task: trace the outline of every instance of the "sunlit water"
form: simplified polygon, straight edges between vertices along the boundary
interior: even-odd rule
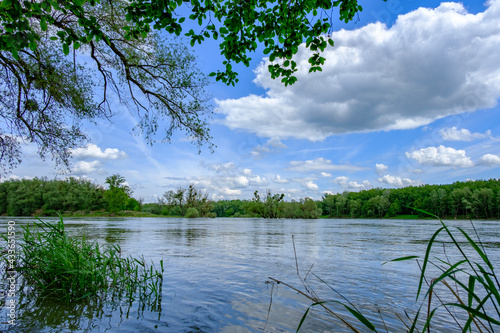
[[[165,269],[161,311],[139,307],[139,303],[89,304],[66,304],[55,301],[35,301],[17,306],[17,326],[6,325],[7,317],[5,307],[0,310],[0,331],[39,332],[294,332],[311,301],[283,285],[273,287],[268,277],[273,277],[304,291],[304,287],[298,277],[296,268],[322,300],[346,301],[330,288],[339,292],[376,325],[379,331],[385,331],[379,311],[389,332],[401,332],[404,327],[396,314],[405,317],[404,311],[413,316],[421,303],[415,301],[420,271],[415,261],[383,263],[407,255],[424,255],[427,241],[440,226],[439,221],[401,220],[342,220],[330,219],[308,220],[221,219],[126,218],[104,219],[93,218],[80,219],[66,218],[66,231],[77,237],[85,236],[102,244],[119,244],[126,255],[141,256],[156,263],[164,259]],[[475,225],[488,254],[497,268],[500,261],[500,221],[476,221]],[[304,323],[301,332],[349,332],[338,320],[329,316],[318,306],[313,308]],[[440,332],[453,332],[457,329],[443,311],[436,315],[434,329]],[[331,303],[330,307],[343,316],[350,317],[342,305]],[[459,225],[471,231],[470,221],[448,221],[448,225]],[[18,232],[29,219],[14,218]],[[8,218],[1,218],[0,232],[6,233]],[[437,247],[435,253],[444,256],[442,247]],[[450,245],[445,255],[453,257]],[[324,280],[328,285],[319,281],[314,274]]]

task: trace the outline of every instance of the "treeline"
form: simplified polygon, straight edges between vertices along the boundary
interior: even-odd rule
[[[144,204],[144,211],[154,214],[168,216],[203,217],[252,217],[275,218],[318,218],[322,215],[322,211],[318,203],[309,198],[300,201],[284,202],[284,194],[272,194],[269,190],[263,197],[255,190],[253,200],[228,200],[212,201],[208,199],[208,194],[200,192],[191,184],[187,189],[179,188],[175,191],[168,191],[159,199],[157,203]]]
[[[320,204],[324,214],[330,217],[343,217],[358,218],[367,217],[374,218],[393,217],[401,215],[417,215],[423,217],[428,215],[414,208],[434,214],[442,218],[500,219],[500,180],[496,179],[461,182],[456,182],[450,185],[424,185],[416,187],[408,187],[397,189],[373,189],[356,192],[346,192],[341,194],[324,196]]]
[[[73,213],[88,214],[93,211],[117,212],[124,210],[132,210],[139,211],[143,208],[139,201],[131,197],[131,191],[124,183],[124,178],[118,175],[112,175],[105,180],[110,187],[107,191],[104,187],[95,184],[88,180],[70,178],[63,180],[49,180],[42,178],[11,180],[0,183],[0,215],[15,216],[53,216],[58,214],[69,214]]]
[[[11,180],[0,183],[0,214],[12,216],[71,214],[89,214],[97,211],[115,213],[122,211],[133,211],[153,215],[191,217],[247,217],[312,219],[321,217],[344,218],[386,218],[409,215],[423,217],[427,216],[421,210],[446,218],[500,219],[500,180],[495,179],[463,182],[458,182],[448,185],[426,185],[393,189],[374,189],[323,196],[321,200],[306,199],[286,201],[284,194],[274,194],[269,191],[262,195],[256,190],[251,200],[225,200],[213,201],[209,199],[209,194],[198,189],[193,185],[167,192],[155,203],[142,204],[142,199],[135,199],[124,178],[118,174],[106,178],[107,189],[90,181],[72,178],[61,180],[49,180],[45,178],[28,180]]]

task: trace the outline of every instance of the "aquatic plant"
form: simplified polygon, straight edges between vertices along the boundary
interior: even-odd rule
[[[64,228],[64,223],[61,217],[57,223],[48,223],[39,219],[31,225],[23,226],[23,239],[17,243],[17,255],[16,270],[20,275],[27,286],[40,297],[56,297],[70,301],[96,296],[104,298],[112,297],[121,298],[125,297],[132,302],[137,297],[142,301],[148,300],[154,303],[160,302],[163,279],[163,260],[158,271],[154,264],[146,265],[144,258],[122,257],[120,247],[115,245],[105,248],[94,242],[90,242],[84,238],[78,239],[69,237]]]
[[[456,326],[454,331],[467,332],[477,331],[482,332],[493,332],[500,329],[500,284],[493,265],[488,257],[486,252],[472,223],[475,240],[463,229],[457,226],[449,227],[440,218],[432,215],[440,221],[441,227],[436,230],[429,240],[423,258],[413,255],[394,259],[388,262],[416,260],[421,270],[416,298],[420,303],[415,315],[411,317],[405,312],[405,316],[396,315],[409,333],[416,332],[430,332],[437,311],[445,311],[445,315],[449,316]],[[324,280],[309,271],[305,278],[300,277],[297,264],[297,273],[304,288],[303,290],[274,278],[268,278],[274,283],[281,284],[308,298],[312,302],[303,315],[297,327],[298,333],[309,314],[311,308],[321,306],[328,314],[337,319],[354,332],[361,332],[356,326],[362,325],[363,329],[376,332],[377,328],[360,310],[338,291],[333,288]],[[307,281],[308,274],[314,276],[341,298],[338,299],[321,299]],[[443,248],[441,256],[434,256],[434,250],[439,243]],[[384,322],[382,313],[378,311],[384,331],[389,332]],[[344,311],[332,309],[334,305],[339,305]],[[454,259],[450,260],[450,252],[454,252]]]

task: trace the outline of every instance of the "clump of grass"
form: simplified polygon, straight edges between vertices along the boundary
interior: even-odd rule
[[[465,332],[472,331],[473,325],[480,332],[493,332],[500,327],[500,284],[494,268],[481,242],[474,226],[471,222],[477,242],[468,233],[460,227],[450,228],[440,219],[441,227],[430,237],[422,263],[418,287],[416,301],[423,295],[423,301],[409,328],[409,332],[414,332],[417,328],[417,321],[423,307],[427,304],[427,311],[425,321],[421,331],[430,331],[432,320],[437,311],[442,310],[446,311],[456,324],[457,331]],[[432,261],[431,254],[434,246],[439,243],[436,238],[443,233],[458,252],[459,256],[455,261],[451,261],[444,251],[444,258],[435,257]],[[437,267],[438,275],[429,280],[428,271],[429,266]],[[419,259],[419,256],[410,256],[391,260],[399,261]],[[443,285],[444,295],[442,290],[437,290],[438,285]],[[425,282],[427,286],[427,292],[422,288]]]
[[[416,260],[421,270],[419,279],[416,300],[421,302],[415,316],[411,317],[405,312],[405,316],[396,315],[401,321],[407,332],[431,332],[432,323],[438,311],[445,311],[445,316],[449,316],[456,325],[455,332],[493,332],[500,330],[500,283],[493,266],[485,250],[473,225],[476,242],[466,231],[459,227],[450,228],[436,216],[432,215],[440,221],[441,225],[428,241],[424,257],[413,255],[395,259],[390,262]],[[305,290],[301,290],[274,278],[269,278],[275,283],[282,284],[313,301],[302,317],[297,328],[297,333],[306,319],[311,308],[317,306],[323,307],[327,313],[337,319],[354,332],[361,332],[354,326],[361,323],[363,328],[376,332],[376,326],[370,321],[346,298],[326,282],[316,275],[312,274],[339,296],[341,300],[322,300],[305,280],[299,274],[297,264],[297,272]],[[447,243],[452,245],[458,255],[454,261],[450,261],[445,248]],[[432,251],[439,244],[443,245],[443,257],[431,257]],[[331,309],[335,303],[348,310],[352,318]],[[378,311],[381,320],[382,330],[388,332],[382,314]],[[447,239],[438,241],[438,236],[443,234]],[[436,267],[431,273],[429,267]],[[396,312],[404,309],[395,309]],[[422,210],[422,213],[430,214]]]
[[[95,296],[102,296],[125,297],[132,301],[137,297],[142,301],[148,300],[156,302],[160,302],[163,279],[163,260],[158,271],[154,265],[147,266],[143,258],[122,257],[120,247],[116,245],[106,248],[100,246],[95,242],[90,242],[84,238],[80,239],[70,238],[65,231],[62,218],[56,223],[49,223],[39,220],[32,225],[23,227],[23,241],[16,244],[21,248],[18,256],[16,269],[22,277],[27,285],[41,297],[58,297],[70,301]]]

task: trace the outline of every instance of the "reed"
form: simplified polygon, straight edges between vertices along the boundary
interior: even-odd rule
[[[137,298],[152,303],[158,303],[161,298],[164,268],[161,260],[160,267],[156,268],[154,264],[146,265],[144,258],[122,257],[120,248],[117,244],[105,248],[84,238],[80,239],[70,238],[64,228],[64,223],[61,217],[57,223],[48,223],[39,219],[32,225],[23,226],[23,240],[16,245],[21,248],[18,254],[16,271],[20,274],[26,285],[40,297],[56,297],[69,301],[77,300],[95,296],[106,298],[126,298],[132,302]]]
[[[436,313],[443,311],[445,316],[449,316],[456,326],[452,328],[454,332],[494,332],[500,330],[500,284],[493,265],[490,260],[471,221],[474,238],[463,229],[457,226],[449,227],[440,219],[436,216],[432,216],[440,221],[440,227],[433,234],[427,243],[424,257],[412,255],[394,259],[384,264],[401,261],[416,260],[421,272],[418,282],[418,289],[416,297],[418,309],[412,317],[405,312],[405,316],[396,315],[401,321],[407,332],[431,332]],[[322,299],[311,287],[306,278],[301,277],[297,267],[297,273],[304,288],[300,289],[277,279],[269,277],[273,283],[281,284],[308,298],[312,302],[303,315],[297,328],[298,333],[309,314],[311,308],[319,306],[324,308],[326,312],[354,332],[367,331],[380,331],[389,332],[384,322],[383,315],[379,310],[376,315],[381,317],[381,322],[375,324],[366,318],[358,308],[339,292],[333,288],[325,281],[313,273],[308,272],[306,276],[310,275],[314,276],[336,294],[338,298]],[[450,260],[449,252],[455,252],[454,260]],[[342,311],[335,309],[334,304],[348,311]],[[438,245],[442,246],[438,252],[434,251]],[[431,215],[425,211],[420,212]]]

